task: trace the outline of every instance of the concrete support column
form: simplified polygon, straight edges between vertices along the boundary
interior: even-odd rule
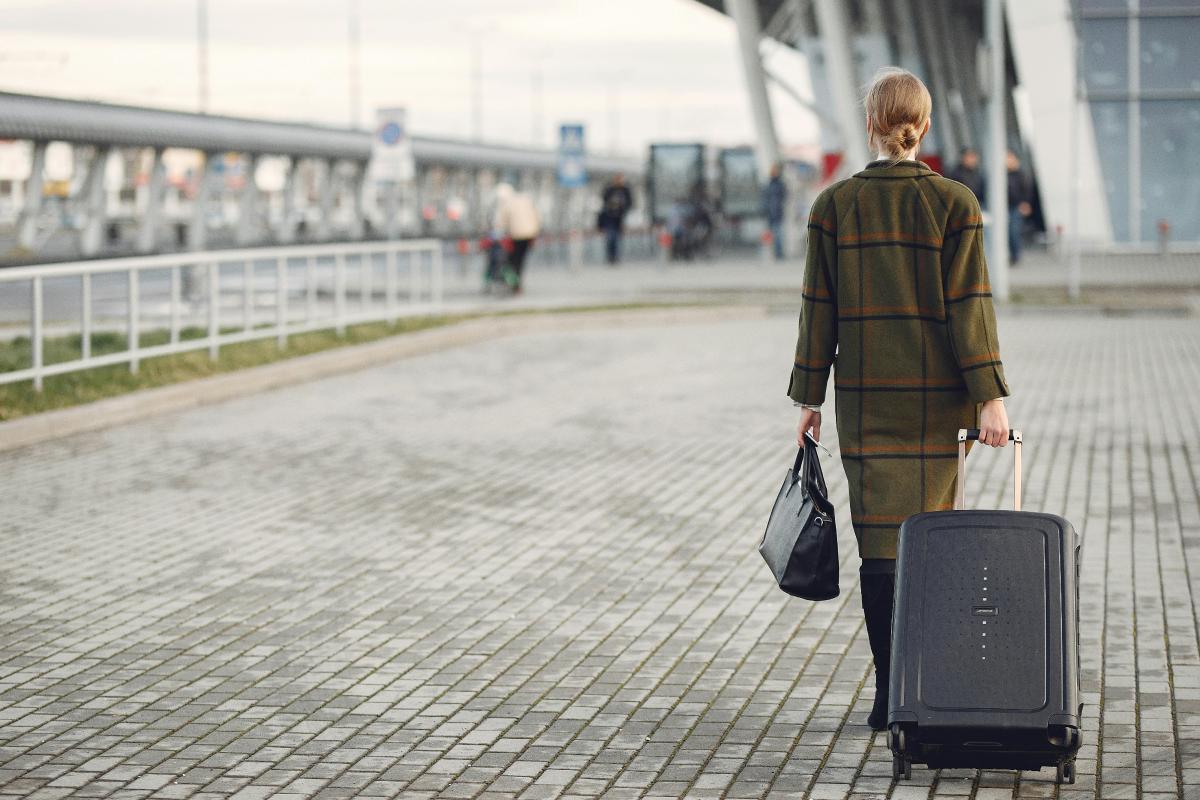
[[[238,224],[236,234],[236,240],[239,245],[247,245],[256,240],[256,219],[259,207],[260,193],[256,180],[256,173],[262,154],[248,154],[246,158],[245,173],[245,181],[239,199]]]
[[[969,82],[974,53],[951,36],[951,20],[962,11],[955,8],[961,5],[945,0],[934,0],[931,22],[936,39],[934,48],[941,57],[945,68],[944,73],[947,108],[947,119],[953,130],[953,139],[960,147],[971,141],[971,134],[967,119],[964,98],[964,85]],[[957,150],[944,154],[947,158],[957,156]]]
[[[926,5],[915,0],[902,0],[907,12],[915,22],[915,31],[918,38],[920,52],[926,64],[929,87],[932,96],[934,123],[937,127],[936,137],[941,144],[942,154],[947,160],[956,158],[962,143],[956,134],[956,128],[947,77],[948,69],[948,59],[942,51],[942,46],[935,33],[932,19],[939,11],[931,12]]]
[[[482,206],[482,181],[483,169],[476,168],[469,173],[469,193],[466,200],[468,207],[466,218],[469,231],[474,235],[486,229]]]
[[[153,151],[153,155],[149,178],[147,204],[138,230],[137,241],[138,252],[147,253],[151,252],[156,248],[159,223],[161,216],[165,184],[165,166],[163,162],[163,148],[157,146]]]
[[[30,175],[26,183],[24,202],[17,224],[17,234],[18,246],[25,249],[31,249],[35,244],[37,229],[37,219],[42,205],[44,182],[44,173],[47,145],[47,141],[34,141],[33,146]]]
[[[200,173],[193,203],[193,211],[188,240],[189,250],[196,251],[205,250],[207,242],[207,214],[214,174],[214,167],[218,153],[203,153],[204,162]]]
[[[894,32],[897,50],[897,65],[918,75],[927,74],[922,60],[915,20],[912,15],[911,8],[907,2],[885,4],[882,9],[886,16],[886,24]]]
[[[1006,154],[1007,148],[1006,110],[1008,93],[1006,77],[1003,0],[985,0],[985,38],[988,48],[988,106],[989,138],[987,160],[988,204],[991,217],[990,237],[987,242],[989,273],[993,296],[1001,302],[1009,299],[1009,268],[1007,182]]]
[[[355,172],[350,182],[351,200],[352,211],[349,234],[349,238],[353,240],[361,240],[365,232],[365,182],[367,174],[367,165],[364,161],[354,164]]]
[[[815,4],[830,88],[840,128],[845,135],[842,172],[854,172],[866,165],[874,156],[868,152],[865,129],[865,114],[859,101],[859,89],[854,65],[853,46],[845,16],[844,4],[839,0],[815,0]]]
[[[952,41],[959,43],[955,50],[957,58],[957,69],[962,75],[958,88],[961,93],[964,130],[963,146],[972,146],[978,149],[978,143],[981,139],[983,108],[978,77],[978,47],[967,48],[960,45],[964,42],[977,42],[975,29],[971,21],[965,13],[959,11],[950,15],[947,21]]]
[[[320,212],[317,224],[316,238],[321,241],[331,238],[333,217],[335,208],[337,163],[335,159],[327,159],[324,163],[324,178],[321,182],[319,194],[319,208]]]
[[[756,156],[760,180],[764,180],[772,165],[779,160],[779,150],[759,47],[761,32],[761,24],[755,0],[727,0],[726,7],[733,18],[736,26],[745,82],[750,103],[756,136]]]
[[[281,191],[282,199],[281,217],[275,233],[276,240],[281,243],[290,243],[294,241],[296,229],[293,219],[295,211],[295,187],[296,175],[299,159],[293,156],[289,159],[284,178],[284,184]]]
[[[96,148],[92,158],[87,167],[86,177],[81,188],[81,194],[85,204],[85,222],[81,233],[80,246],[83,256],[92,256],[99,252],[103,240],[104,226],[106,221],[107,201],[105,182],[106,169],[112,150],[112,146],[101,146]]]

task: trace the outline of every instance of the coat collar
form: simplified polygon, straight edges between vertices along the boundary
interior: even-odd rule
[[[855,174],[855,177],[866,178],[910,178],[936,174],[928,165],[921,161],[909,160],[902,160],[894,164],[887,160],[877,160],[868,164],[866,168]]]

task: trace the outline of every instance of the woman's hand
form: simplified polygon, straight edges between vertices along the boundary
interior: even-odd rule
[[[980,414],[980,427],[979,442],[994,447],[1005,447],[1009,437],[1009,423],[1005,406],[1002,400],[998,398],[984,402]]]
[[[797,429],[797,442],[800,447],[804,447],[804,432],[811,430],[812,436],[814,440],[819,441],[820,437],[821,419],[821,411],[802,407],[800,419]]]

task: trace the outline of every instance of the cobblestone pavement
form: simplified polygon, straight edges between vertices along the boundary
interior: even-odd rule
[[[1084,534],[1082,630],[1086,727],[1077,785],[1058,788],[1051,773],[914,769],[912,781],[893,785],[886,742],[862,725],[873,694],[841,468],[827,469],[842,525],[843,594],[823,604],[792,600],[775,589],[755,549],[772,497],[790,461],[794,413],[784,395],[794,318],[513,337],[0,455],[6,509],[0,526],[0,795],[30,797],[761,797],[1200,798],[1200,647],[1194,598],[1200,590],[1200,326],[1188,319],[1108,319],[1077,314],[1001,316],[1014,423],[1026,432],[1026,507],[1064,514]],[[972,454],[971,496],[977,505],[1009,503],[1011,450]],[[824,437],[836,449],[832,419]]]

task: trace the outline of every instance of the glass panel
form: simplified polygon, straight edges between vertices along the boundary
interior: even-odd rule
[[[1124,19],[1086,19],[1081,21],[1082,47],[1082,67],[1087,88],[1091,91],[1128,92],[1128,22]]]
[[[1130,240],[1129,211],[1129,185],[1130,171],[1128,115],[1129,104],[1125,102],[1091,102],[1091,110],[1102,178],[1106,192],[1115,241],[1126,242]]]
[[[1187,11],[1195,11],[1200,10],[1200,0],[1140,0],[1141,7],[1147,9],[1165,9]]]
[[[1165,219],[1171,226],[1172,241],[1200,242],[1200,181],[1196,181],[1191,165],[1200,149],[1200,100],[1141,101],[1141,148],[1142,192],[1141,235],[1145,241],[1157,240],[1157,222]]]
[[[1192,17],[1173,17],[1143,18],[1140,24],[1141,89],[1171,89],[1200,90],[1200,47],[1196,44],[1200,35],[1200,16]]]

